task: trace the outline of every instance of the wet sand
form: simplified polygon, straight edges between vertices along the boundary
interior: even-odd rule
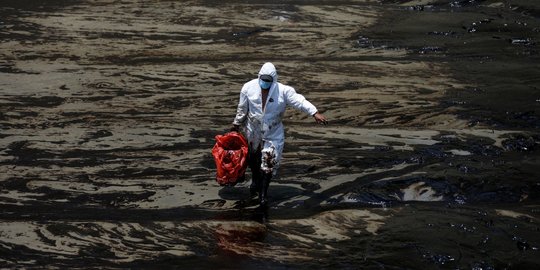
[[[539,217],[540,66],[537,43],[540,38],[540,6],[534,1],[280,1],[270,4],[263,1],[155,1],[53,1],[4,1],[0,6],[0,131],[0,263],[1,267],[102,268],[144,267],[211,268],[393,268],[420,269],[443,268],[522,269],[538,267]],[[310,117],[289,109],[285,117],[286,141],[280,176],[271,183],[269,211],[261,214],[247,198],[249,182],[223,188],[216,183],[214,163],[210,153],[216,135],[226,131],[233,119],[241,85],[254,77],[266,60],[276,64],[281,81],[298,89],[329,118],[329,126],[316,126]]]

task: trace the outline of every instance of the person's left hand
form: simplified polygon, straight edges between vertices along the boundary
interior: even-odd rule
[[[318,112],[313,115],[313,116],[316,122],[320,124],[327,125],[328,123],[328,122],[325,117],[320,113]]]
[[[233,124],[230,129],[230,132],[239,132],[240,128],[240,126],[238,125]]]

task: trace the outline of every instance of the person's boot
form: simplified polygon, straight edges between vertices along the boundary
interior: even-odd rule
[[[250,197],[252,198],[258,195],[260,189],[259,187],[258,180],[257,180],[254,178],[253,177],[252,182],[249,188],[250,193]]]
[[[260,192],[261,175],[262,173],[260,169],[261,163],[261,157],[260,150],[254,153],[250,152],[250,155],[248,160],[248,164],[252,173],[252,181],[250,185],[250,198],[253,198],[259,194]]]
[[[260,185],[259,200],[261,209],[262,208],[266,208],[268,203],[268,199],[267,194],[270,182],[272,175],[271,173],[262,173],[261,181]]]
[[[252,181],[249,188],[250,190],[250,197],[252,198],[256,196],[260,193],[261,185],[261,173],[259,169],[255,170],[252,170]]]

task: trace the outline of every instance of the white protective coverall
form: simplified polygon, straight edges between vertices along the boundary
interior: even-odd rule
[[[273,78],[273,82],[268,94],[264,110],[262,107],[262,91],[256,78],[244,84],[241,90],[236,116],[233,123],[235,125],[241,125],[245,124],[245,132],[250,148],[250,153],[255,153],[260,145],[261,146],[262,158],[261,168],[263,172],[268,173],[276,174],[281,158],[284,145],[284,128],[282,123],[282,119],[287,105],[313,116],[317,111],[316,107],[300,94],[296,93],[295,89],[289,86],[282,84],[277,81],[278,77],[277,71],[272,63],[265,63],[259,71],[259,79],[261,75],[269,75]]]

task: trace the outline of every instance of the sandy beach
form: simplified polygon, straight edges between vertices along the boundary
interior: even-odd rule
[[[355,269],[360,268],[422,269],[459,268],[484,269],[524,269],[540,265],[538,251],[540,245],[539,220],[540,65],[537,42],[540,38],[540,6],[533,1],[373,1],[365,0],[307,1],[151,1],[24,1],[0,3],[0,162],[0,266],[8,268],[152,268],[156,266],[179,268],[276,269],[291,268]],[[284,119],[286,141],[279,175],[269,186],[270,206],[263,219],[249,200],[248,181],[229,188],[217,185],[211,149],[217,135],[227,132],[234,117],[241,85],[256,77],[262,63],[272,61],[279,72],[279,80],[306,96],[329,119],[329,126],[316,125],[311,117],[289,108]]]

